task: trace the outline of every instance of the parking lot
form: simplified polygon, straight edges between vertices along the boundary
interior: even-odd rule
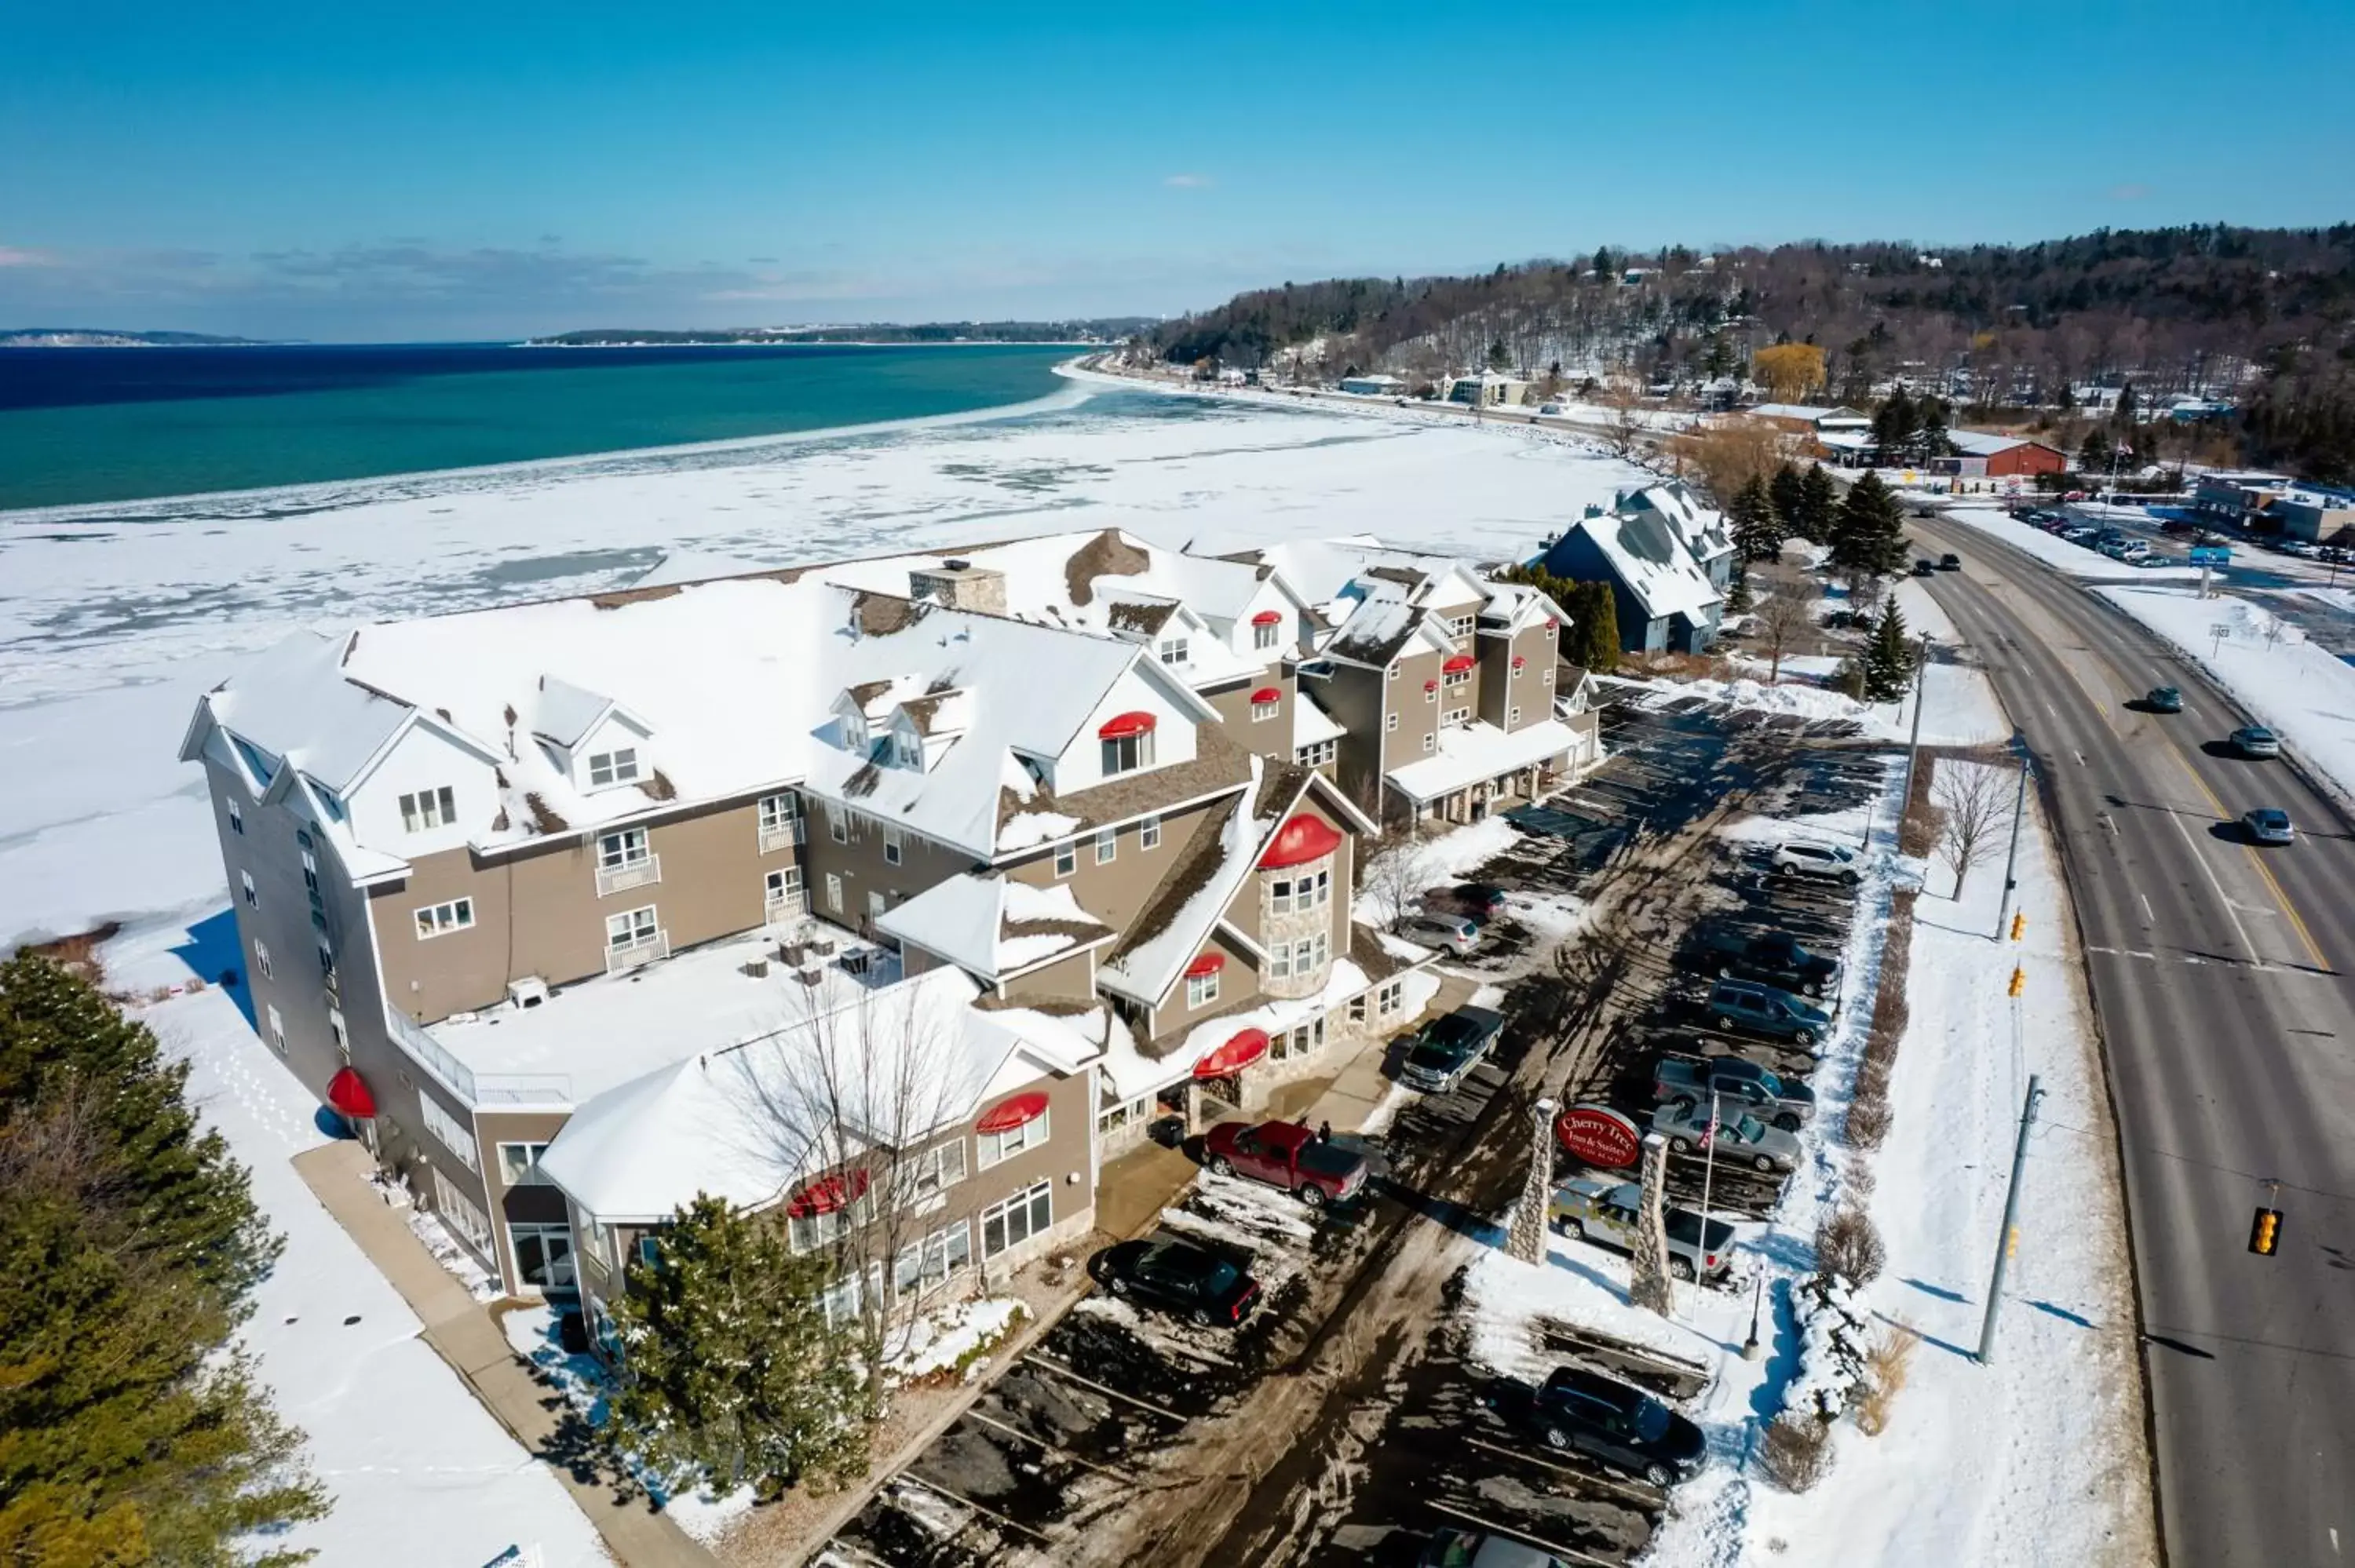
[[[1357,1204],[1316,1213],[1270,1190],[1206,1174],[1161,1221],[1163,1231],[1221,1248],[1262,1279],[1266,1303],[1241,1331],[1197,1328],[1093,1294],[994,1380],[969,1412],[871,1500],[819,1562],[900,1565],[1099,1563],[1412,1563],[1434,1528],[1504,1531],[1575,1563],[1622,1563],[1643,1549],[1668,1503],[1665,1492],[1580,1457],[1545,1450],[1481,1404],[1489,1372],[1470,1359],[1458,1286],[1465,1265],[1497,1243],[1496,1224],[1524,1177],[1529,1107],[1543,1094],[1613,1098],[1642,1119],[1660,1050],[1735,1050],[1803,1078],[1811,1060],[1708,1028],[1684,944],[1704,931],[1781,928],[1833,951],[1845,944],[1853,905],[1841,889],[1769,883],[1761,856],[1716,836],[1719,825],[1744,814],[1796,815],[1854,809],[1886,779],[1887,755],[1857,749],[1843,726],[1799,724],[1683,703],[1650,711],[1614,705],[1603,723],[1612,761],[1553,806],[1560,813],[1476,874],[1515,895],[1575,896],[1593,906],[1588,934],[1550,955],[1519,948],[1504,967],[1504,1037],[1455,1093],[1412,1098],[1371,1146],[1388,1172]],[[1707,1372],[1567,1322],[1541,1327],[1546,1354],[1650,1388],[1672,1402],[1699,1392]],[[1764,1213],[1779,1183],[1721,1167],[1710,1197],[1720,1213]],[[1698,1195],[1700,1171],[1678,1167],[1671,1186]]]

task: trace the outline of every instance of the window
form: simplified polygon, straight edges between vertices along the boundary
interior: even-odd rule
[[[434,1171],[434,1210],[451,1228],[480,1252],[488,1254],[492,1247],[492,1234],[489,1221],[479,1207],[450,1182],[445,1174],[438,1170]]]
[[[1296,761],[1302,765],[1311,767],[1329,765],[1336,761],[1338,747],[1335,740],[1327,739],[1299,747],[1295,751]]]
[[[799,796],[787,792],[762,798],[758,802],[758,829],[762,852],[766,853],[800,841],[801,811]]]
[[[904,731],[894,731],[893,736],[893,759],[896,766],[911,770],[922,770],[923,767],[922,741],[921,737]]]
[[[1386,1016],[1401,1011],[1403,1001],[1403,980],[1393,980],[1383,984],[1377,991],[1377,1010],[1380,1014]]]
[[[1277,943],[1270,945],[1270,976],[1277,979],[1312,975],[1326,966],[1329,954],[1329,935],[1321,933],[1288,944]]]
[[[471,898],[460,898],[419,909],[414,913],[419,939],[426,939],[472,927],[475,921]]]
[[[1097,1129],[1100,1136],[1145,1120],[1155,1109],[1154,1097],[1147,1096],[1101,1108],[1097,1119]]]
[[[883,858],[888,864],[897,865],[902,863],[903,853],[903,839],[900,830],[896,827],[887,825],[883,831]]]
[[[420,1094],[421,1118],[425,1128],[469,1170],[479,1173],[479,1160],[474,1139],[470,1128],[452,1116],[430,1095]]]
[[[1253,700],[1251,705],[1251,716],[1253,723],[1277,719],[1281,712],[1280,699],[1265,701]]]
[[[792,866],[767,873],[764,877],[764,908],[773,915],[778,913],[801,913],[805,906],[802,873],[799,867]]]
[[[1076,842],[1067,842],[1057,846],[1054,854],[1054,874],[1058,879],[1071,876],[1076,869]]]
[[[567,1224],[510,1223],[508,1226],[518,1281],[525,1287],[541,1290],[570,1288],[576,1282],[575,1266],[572,1258],[572,1235]]]
[[[637,1245],[638,1261],[649,1267],[660,1266],[661,1244],[658,1234],[650,1234],[640,1236]]]
[[[449,786],[400,795],[399,802],[405,832],[415,833],[448,824],[455,818],[453,790]]]
[[[1190,653],[1188,638],[1182,636],[1161,639],[1156,652],[1160,662],[1167,666],[1180,666],[1189,662]]]
[[[1387,679],[1394,681],[1400,678],[1401,672],[1401,667],[1394,662],[1387,669]]]
[[[1278,645],[1280,631],[1279,624],[1275,622],[1254,623],[1253,630],[1253,646],[1255,650],[1273,650]]]
[[[1305,1057],[1322,1048],[1325,1042],[1326,1019],[1321,1014],[1315,1019],[1287,1031],[1277,1032],[1272,1036],[1269,1059],[1278,1062]]]
[[[1104,738],[1101,743],[1101,770],[1107,778],[1152,767],[1155,759],[1154,733],[1151,729],[1134,734]]]
[[[1433,753],[1435,748],[1435,735],[1427,733],[1421,736],[1421,751],[1427,755]]]
[[[235,800],[224,798],[223,803],[225,807],[229,824],[233,833],[243,836],[244,829],[241,809]]]
[[[603,788],[634,781],[639,776],[639,764],[634,747],[625,747],[608,752],[593,754],[589,757],[589,776],[591,788]]]
[[[339,1054],[347,1065],[350,1059],[350,1050],[346,1022],[344,1015],[338,1009],[329,1008],[328,1012],[329,1028]]]
[[[1521,709],[1518,706],[1514,706],[1508,709],[1508,725],[1517,725],[1520,722]]]
[[[879,918],[888,913],[889,906],[886,895],[879,891],[870,891],[867,897],[867,915],[870,920]]]
[[[985,1170],[1029,1149],[1043,1146],[1050,1137],[1051,1110],[1048,1110],[1018,1127],[1000,1133],[976,1135],[978,1168]]]
[[[847,843],[849,840],[847,813],[842,809],[828,803],[826,810],[829,832],[832,841],[837,843]]]
[[[240,872],[243,897],[249,907],[259,908],[258,889],[254,880],[250,872]]]
[[[633,828],[600,836],[599,842],[599,869],[610,872],[632,868],[645,863],[650,859],[650,845],[647,829]]]
[[[870,1196],[862,1196],[849,1204],[788,1217],[788,1239],[790,1250],[802,1254],[827,1245],[868,1224],[874,1215],[874,1202]]]
[[[966,1174],[966,1150],[962,1136],[933,1147],[904,1161],[898,1175],[898,1202],[914,1202],[963,1181]]]
[[[1393,712],[1387,715],[1385,718],[1385,733],[1395,733],[1399,726],[1399,715]]]
[[[1106,829],[1098,832],[1094,836],[1094,863],[1102,864],[1111,863],[1115,859],[1117,852],[1117,839],[1115,830]]]
[[[315,896],[320,891],[317,863],[311,850],[305,849],[300,852],[304,878],[307,891]]]
[[[581,1245],[587,1255],[599,1265],[601,1269],[610,1271],[614,1262],[614,1234],[612,1226],[604,1223],[591,1221]]]
[[[895,1295],[921,1294],[939,1287],[971,1265],[971,1229],[969,1222],[961,1219],[904,1246],[895,1263],[893,1284]]]
[[[1137,829],[1139,851],[1150,851],[1157,848],[1161,841],[1162,832],[1161,819],[1156,815],[1141,818]]]
[[[1328,868],[1273,880],[1271,885],[1272,913],[1279,915],[1305,912],[1326,906],[1330,901],[1332,872]]]
[[[829,1327],[837,1327],[853,1320],[858,1314],[861,1298],[858,1277],[854,1274],[844,1277],[826,1287],[819,1294],[818,1300],[823,1317]]]
[[[333,975],[336,966],[336,957],[333,947],[323,938],[316,941],[315,946],[323,974]]]
[[[1033,1186],[982,1211],[983,1252],[985,1258],[994,1257],[1049,1229],[1052,1224],[1051,1182],[1043,1180]]]
[[[1472,680],[1473,671],[1469,668],[1461,670],[1443,673],[1442,681],[1444,686],[1451,688],[1462,686],[1468,683]]]
[[[1199,1009],[1216,1001],[1220,994],[1220,976],[1216,971],[1203,975],[1187,977],[1186,985],[1187,1005],[1188,1009]]]
[[[546,1142],[503,1142],[496,1146],[503,1181],[509,1187],[546,1184],[546,1179],[539,1173],[538,1165],[549,1146]]]
[[[1469,613],[1450,617],[1447,621],[1448,633],[1451,638],[1460,639],[1471,636],[1474,632],[1476,615]]]
[[[1541,683],[1549,685],[1553,684],[1554,672],[1550,666],[1541,673]]]
[[[257,938],[253,943],[253,952],[254,969],[265,979],[274,978],[271,954],[266,943]]]
[[[609,916],[606,920],[609,952],[622,952],[654,944],[659,936],[656,906],[649,906]]]
[[[1440,721],[1443,726],[1468,726],[1472,721],[1473,709],[1468,705],[1444,710]]]
[[[1435,686],[1426,682],[1423,694],[1427,705],[1436,704],[1438,694]]]
[[[837,874],[826,874],[826,895],[827,910],[831,914],[841,915],[845,908],[843,883]]]
[[[282,1056],[287,1053],[288,1045],[282,1014],[276,1005],[269,1005],[266,1010],[268,1035],[274,1049]]]

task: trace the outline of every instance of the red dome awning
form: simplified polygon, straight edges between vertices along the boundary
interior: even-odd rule
[[[1332,853],[1341,843],[1344,836],[1326,821],[1305,811],[1289,818],[1274,834],[1270,845],[1258,863],[1262,869],[1278,869],[1302,864]]]
[[[1544,622],[1545,629],[1550,631],[1557,630],[1559,626],[1559,618],[1550,617]]]
[[[1435,692],[1439,686],[1439,682],[1435,680],[1426,680],[1423,689],[1426,694]]]
[[[1528,662],[1526,657],[1516,655],[1511,661],[1511,667],[1517,671],[1525,667]]]
[[[1252,694],[1251,702],[1254,705],[1258,705],[1280,702],[1283,694],[1280,688],[1273,687],[1264,687],[1256,690]]]
[[[870,1184],[868,1173],[862,1169],[823,1178],[806,1186],[787,1202],[785,1209],[789,1218],[806,1218],[833,1213],[848,1206],[866,1195]]]
[[[1274,625],[1281,624],[1283,618],[1281,612],[1271,609],[1259,612],[1252,618],[1252,624],[1255,626]]]
[[[1255,1062],[1266,1054],[1271,1043],[1268,1033],[1255,1028],[1241,1031],[1198,1062],[1194,1069],[1196,1078],[1214,1078],[1229,1075]]]
[[[1000,1102],[983,1115],[976,1123],[976,1130],[983,1134],[1004,1133],[1021,1127],[1045,1115],[1049,1107],[1049,1097],[1046,1093],[1034,1091],[1011,1097]]]
[[[1474,656],[1467,654],[1459,654],[1447,659],[1443,667],[1444,673],[1452,674],[1468,671],[1475,667],[1476,661]]]
[[[346,1117],[359,1119],[372,1118],[378,1114],[372,1092],[355,1068],[347,1065],[339,1069],[331,1078],[326,1089],[327,1099],[332,1107]]]
[[[1155,715],[1141,711],[1132,711],[1118,715],[1108,720],[1099,728],[1100,738],[1114,739],[1151,732],[1156,728],[1157,720]]]
[[[1186,978],[1200,978],[1220,972],[1227,962],[1224,953],[1212,951],[1200,954],[1188,967],[1185,972]]]

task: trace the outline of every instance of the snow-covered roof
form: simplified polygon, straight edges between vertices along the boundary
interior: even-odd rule
[[[1295,749],[1330,740],[1337,741],[1346,736],[1347,730],[1328,715],[1304,686],[1293,706],[1293,745]]]
[[[242,663],[232,677],[209,692],[204,703],[212,719],[259,749],[266,774],[255,782],[268,785],[287,761],[332,789],[343,792],[395,736],[410,715],[411,706],[347,677],[345,666],[353,634],[330,636],[306,630],[295,632]],[[199,722],[183,756],[193,759],[202,743]]]
[[[1426,803],[1511,771],[1564,755],[1579,744],[1577,734],[1559,719],[1548,718],[1510,733],[1485,721],[1441,729],[1435,754],[1389,770],[1387,781],[1417,803]]]
[[[1166,1052],[1147,1055],[1124,1022],[1114,1016],[1098,1071],[1114,1100],[1135,1099],[1190,1077],[1197,1063],[1243,1031],[1257,1029],[1273,1035],[1330,1012],[1374,983],[1351,958],[1336,956],[1326,987],[1309,996],[1289,1000],[1262,997],[1250,1007],[1219,1014],[1193,1026]]]
[[[1112,930],[1080,906],[1068,883],[1039,886],[997,875],[969,873],[942,882],[878,916],[874,924],[886,934],[935,953],[982,979],[992,981],[1113,938]]]
[[[1585,517],[1572,524],[1572,530],[1583,532],[1610,565],[1613,573],[1655,620],[1679,614],[1697,620],[1722,598],[1706,574],[1685,549],[1665,520],[1650,511]]]
[[[1649,510],[1665,519],[1689,554],[1703,566],[1733,552],[1733,542],[1722,514],[1701,503],[1683,481],[1670,481],[1641,488],[1622,497],[1621,510]]]
[[[1834,407],[1766,403],[1740,411],[1763,418],[1796,419],[1820,425],[1828,420],[1838,425],[1861,421],[1869,424],[1869,418],[1859,410],[1841,406]]]
[[[980,985],[960,969],[943,968],[832,1005],[779,1012],[761,1033],[739,1042],[718,1042],[600,1093],[581,1106],[542,1157],[541,1171],[586,1209],[604,1220],[655,1220],[705,1192],[743,1209],[763,1208],[790,1195],[791,1189],[879,1144],[909,1148],[972,1116],[984,1097],[1046,1075],[1075,1071],[1098,1053],[1096,1044],[1046,1015],[975,1008]]]
[[[2024,446],[2047,444],[2035,441],[2030,438],[1997,433],[1950,429],[1946,433],[1947,439],[1958,454],[1976,457],[1990,457]]]

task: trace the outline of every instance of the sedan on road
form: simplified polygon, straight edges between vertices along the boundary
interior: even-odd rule
[[[2275,808],[2257,808],[2247,811],[2241,820],[2244,832],[2252,842],[2264,845],[2287,845],[2295,842],[2295,831],[2286,811]]]
[[[1663,1489],[1700,1470],[1706,1457],[1706,1438],[1696,1425],[1644,1392],[1580,1368],[1561,1366],[1534,1389],[1514,1381],[1499,1382],[1484,1397],[1484,1403],[1536,1433],[1550,1449],[1582,1452]]]
[[[1829,1032],[1831,1021],[1828,1012],[1785,991],[1754,982],[1721,978],[1711,987],[1704,1009],[1719,1029],[1813,1046]]]
[[[1942,556],[1937,564],[1937,569],[1941,571],[1959,571],[1963,565],[1960,556],[1949,553]]]
[[[2259,726],[2249,726],[2234,730],[2228,738],[2228,743],[2242,757],[2253,759],[2278,758],[2280,752],[2278,737],[2268,728]]]
[[[1258,1282],[1233,1263],[1203,1247],[1174,1239],[1121,1242],[1096,1254],[1090,1263],[1091,1277],[1114,1297],[1133,1297],[1178,1311],[1198,1326],[1241,1324],[1261,1294]]]
[[[2170,686],[2162,686],[2149,690],[2144,700],[2146,709],[2156,714],[2180,714],[2183,710],[2183,699],[2179,689]]]

